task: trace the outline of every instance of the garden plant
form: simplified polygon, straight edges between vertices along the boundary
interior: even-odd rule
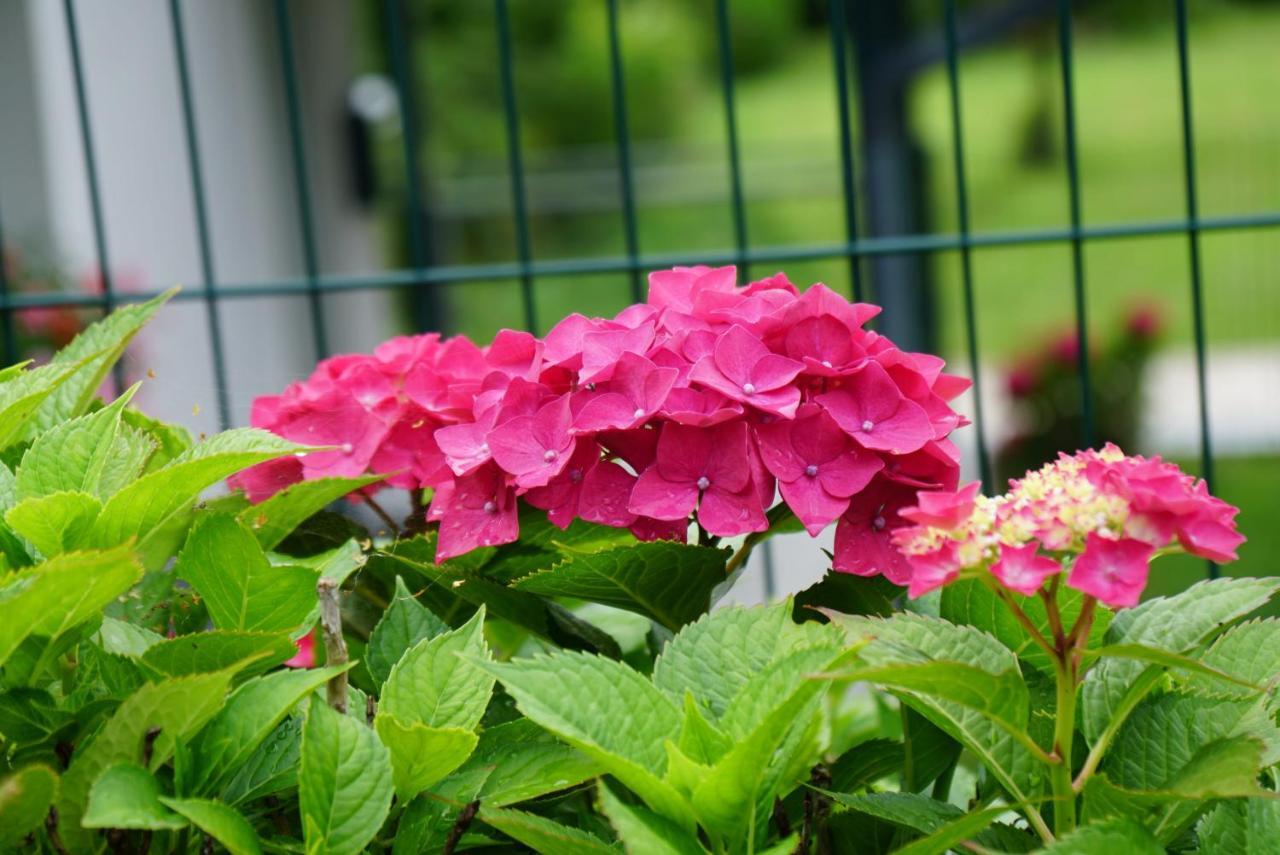
[[[198,439],[129,408],[136,386],[107,401],[94,397],[114,362],[167,297],[122,309],[86,330],[45,366],[6,368],[0,385],[0,845],[20,852],[611,853],[1264,852],[1280,838],[1280,620],[1258,617],[1280,579],[1212,579],[1167,599],[1141,599],[1153,560],[1180,551],[1227,563],[1240,543],[1232,508],[1171,464],[1106,448],[1065,454],[993,496],[959,483],[959,455],[947,437],[965,422],[948,404],[968,386],[932,356],[905,352],[865,326],[877,312],[816,284],[802,292],[780,275],[739,287],[734,269],[680,268],[651,276],[649,300],[608,319],[570,315],[542,337],[504,330],[487,346],[429,335],[393,339],[370,354],[332,357],[304,381],[254,403],[253,426]],[[767,537],[836,528],[830,574],[794,596],[758,606],[716,606]],[[383,508],[384,490],[406,490],[412,511],[402,523]],[[338,501],[368,505],[385,526],[367,531]]]

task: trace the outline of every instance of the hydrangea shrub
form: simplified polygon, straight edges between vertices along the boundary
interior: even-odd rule
[[[1241,542],[1231,508],[1172,465],[1107,448],[1065,456],[992,498],[959,483],[948,432],[962,421],[945,402],[963,386],[930,357],[902,353],[861,325],[874,313],[815,286],[801,295],[780,277],[737,288],[728,272],[699,269],[655,274],[652,301],[610,321],[570,318],[544,339],[504,332],[487,348],[429,337],[398,339],[369,356],[339,357],[255,412],[281,435],[250,427],[198,440],[129,408],[134,388],[111,402],[93,398],[113,361],[164,300],[125,308],[87,330],[47,366],[0,371],[0,850],[47,852],[515,852],[836,853],[1261,851],[1279,832],[1280,620],[1250,617],[1280,589],[1277,579],[1216,579],[1171,598],[1140,600],[1152,560],[1179,550],[1226,562]],[[819,531],[836,522],[836,571],[796,596],[762,606],[713,608],[754,544],[777,531]],[[376,536],[330,507],[343,496],[367,502],[388,485],[432,492],[406,533]],[[207,492],[229,475],[250,494]]]

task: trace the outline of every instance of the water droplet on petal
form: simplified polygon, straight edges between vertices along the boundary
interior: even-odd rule
[[[828,360],[822,360],[821,365],[829,369],[833,367],[832,363]]]
[[[342,453],[350,455],[354,451],[352,443],[342,443],[341,447]]]
[[[753,395],[756,390],[752,383],[748,382],[748,383],[743,384],[742,389],[743,393],[747,395]]]
[[[485,502],[483,509],[487,514],[495,514],[497,511],[497,505],[494,501],[490,500]]]
[[[633,414],[633,418],[638,419],[645,417],[645,410],[642,408],[637,408]]]
[[[553,449],[548,449],[544,452],[543,459],[547,462],[552,462],[556,460],[558,456],[558,452]]]
[[[861,425],[861,430],[868,433],[872,431],[874,427],[874,423],[870,420],[864,420]]]

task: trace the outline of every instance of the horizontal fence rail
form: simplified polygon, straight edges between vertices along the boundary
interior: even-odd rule
[[[1074,323],[1080,342],[1087,343],[1085,245],[1094,242],[1181,234],[1187,238],[1202,473],[1212,486],[1214,466],[1206,381],[1205,283],[1199,246],[1202,234],[1280,227],[1280,211],[1202,218],[1198,205],[1187,2],[1175,0],[1174,13],[1185,211],[1184,219],[1088,225],[1082,220],[1071,1],[1056,0],[1063,144],[1066,160],[1068,223],[1062,227],[974,232],[970,217],[959,57],[964,45],[955,0],[944,0],[942,26],[957,224],[955,233],[867,235],[860,231],[850,35],[851,0],[828,0],[831,62],[835,85],[844,240],[832,243],[773,246],[752,245],[748,233],[735,94],[731,2],[716,0],[708,26],[714,29],[722,104],[732,247],[680,253],[645,253],[640,243],[636,199],[637,162],[629,128],[622,14],[618,0],[604,0],[607,67],[599,70],[610,82],[623,256],[534,259],[508,0],[493,0],[494,38],[499,60],[500,105],[505,135],[507,176],[514,223],[514,262],[449,265],[431,264],[428,205],[421,171],[409,2],[386,0],[383,17],[394,82],[401,99],[409,268],[357,275],[330,276],[320,269],[289,1],[276,0],[272,8],[280,63],[278,85],[283,93],[304,276],[270,281],[224,282],[215,272],[198,131],[199,104],[193,96],[181,0],[168,0],[201,278],[200,288],[180,292],[175,299],[205,304],[221,425],[229,424],[224,331],[218,308],[221,301],[296,296],[305,300],[317,357],[329,355],[323,295],[343,292],[424,288],[496,280],[515,281],[527,328],[538,331],[535,294],[539,278],[597,274],[626,274],[632,298],[641,299],[645,271],[684,264],[738,264],[743,270],[766,263],[848,259],[852,295],[865,298],[861,260],[881,256],[958,252],[960,263],[965,350],[973,377],[977,465],[985,483],[993,474],[982,405],[973,252],[1023,246],[1061,245],[1070,249]],[[110,223],[105,219],[89,95],[74,0],[64,0],[63,7],[96,259],[103,280],[100,294],[18,293],[0,264],[0,330],[6,362],[16,361],[14,312],[51,307],[110,308],[155,297],[156,291],[123,293],[112,282],[108,254]],[[1080,346],[1078,368],[1084,417],[1083,445],[1091,445],[1093,429],[1089,347]],[[5,235],[0,207],[0,244]]]

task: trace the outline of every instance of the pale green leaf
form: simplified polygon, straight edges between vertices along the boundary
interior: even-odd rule
[[[307,853],[326,853],[330,855],[354,855],[361,852],[381,827],[390,807],[393,793],[393,782],[389,754],[372,729],[353,718],[334,711],[317,698],[312,700],[303,732],[301,765],[299,771],[299,803]]]
[[[59,780],[57,774],[50,767],[43,765],[29,765],[18,769],[0,779],[0,846],[15,846],[30,833],[42,825],[58,792]]]
[[[191,583],[204,600],[215,625],[221,629],[259,631],[288,631],[300,627],[315,606],[317,576],[313,571],[300,567],[271,565],[254,536],[240,523],[227,515],[210,515],[200,519],[193,528],[174,568],[175,574]]]
[[[258,750],[261,745],[298,703],[329,679],[351,666],[279,671],[251,680],[240,686],[229,697],[225,706],[197,736],[192,745],[196,776],[191,787],[198,794],[216,793]]]
[[[494,678],[479,667],[489,658],[483,627],[485,610],[481,608],[462,628],[421,641],[409,650],[393,668],[383,687],[378,711],[395,717],[405,724],[419,723],[439,728],[459,728],[473,731],[481,720],[491,695]]]
[[[135,624],[105,616],[98,630],[97,639],[103,650],[109,653],[133,657],[142,657],[149,648],[166,640],[164,636]]]
[[[681,717],[674,704],[639,674],[623,664],[594,655],[567,651],[504,663],[485,663],[485,669],[496,675],[527,717],[587,754],[660,813],[675,820],[681,826],[692,828],[692,815],[685,799],[661,779],[667,766],[663,742],[679,730]]]
[[[1120,855],[1165,855],[1166,850],[1144,827],[1131,819],[1117,818],[1081,827],[1042,850],[1042,855],[1109,855],[1113,853]]]
[[[9,576],[0,581],[0,664],[4,663],[26,637],[33,634],[55,639],[72,627],[100,613],[104,606],[129,589],[143,574],[128,547],[108,551],[67,553]]]
[[[110,405],[89,414],[63,422],[38,436],[25,453],[15,474],[19,497],[32,498],[63,492],[87,493],[101,498],[104,494],[101,490],[103,475],[115,449],[115,441],[120,432],[122,411],[137,391],[139,385],[134,385]]]
[[[550,568],[518,580],[513,587],[547,596],[564,596],[603,604],[639,613],[654,620],[673,631],[696,619],[709,609],[711,592],[723,579],[728,550],[660,541],[634,544],[596,552],[568,552],[565,559]]]
[[[116,545],[134,537],[138,538],[139,549],[146,550],[153,538],[157,538],[165,531],[165,526],[190,507],[206,488],[247,467],[305,449],[264,431],[246,428],[226,431],[191,448],[163,467],[144,476],[113,495],[105,505],[93,532],[93,542],[102,546]]]
[[[1249,853],[1253,855],[1280,855],[1280,800],[1273,798],[1253,798],[1220,802],[1200,821],[1196,829],[1202,853]]]
[[[408,801],[419,793],[437,783],[464,763],[476,747],[478,738],[474,731],[457,727],[434,727],[417,722],[404,722],[380,710],[375,720],[375,728],[382,742],[390,752],[396,795],[402,801]]]
[[[186,820],[166,807],[160,800],[162,793],[159,783],[151,772],[133,763],[117,763],[105,769],[92,784],[82,825],[88,828],[150,829],[156,830],[179,829],[187,826]]]
[[[83,545],[102,508],[101,502],[95,496],[82,492],[59,492],[22,500],[5,514],[4,520],[14,531],[28,540],[47,558],[77,549]]]
[[[144,472],[150,472],[162,467],[192,447],[194,440],[189,430],[182,425],[164,422],[149,416],[135,409],[126,409],[122,415],[122,419],[125,424],[149,438],[155,445],[155,449],[146,462]]]
[[[257,834],[247,820],[236,810],[220,802],[202,799],[161,797],[160,801],[175,812],[180,814],[227,849],[230,855],[261,855],[262,848]]]
[[[60,365],[77,364],[74,374],[60,385],[40,407],[34,425],[28,426],[27,436],[33,436],[36,431],[47,430],[65,420],[80,415],[88,407],[111,367],[120,357],[134,336],[178,290],[171,289],[146,302],[122,306],[106,317],[83,330],[70,344],[63,348],[52,358],[51,363]]]
[[[789,599],[767,607],[732,606],[717,610],[684,628],[666,647],[654,666],[653,683],[676,702],[682,702],[686,689],[691,689],[699,703],[713,720],[718,718],[745,683],[771,661],[795,649],[841,643],[840,634],[830,626],[813,623],[795,624],[791,617],[792,605]]]
[[[474,770],[486,770],[485,780],[476,795],[484,804],[501,807],[573,787],[602,773],[600,765],[579,751],[561,742],[527,719],[520,718],[513,721],[485,729],[474,752],[457,774],[466,774]]]
[[[105,500],[141,476],[151,459],[155,456],[159,446],[158,442],[144,431],[123,423],[112,445],[111,452],[99,478],[97,494]]]
[[[381,478],[377,474],[358,478],[326,478],[303,481],[287,487],[264,501],[240,511],[239,517],[253,532],[264,549],[271,550],[287,537],[299,524],[334,502],[365,486],[378,482]]]
[[[1224,578],[1199,582],[1177,596],[1150,600],[1134,608],[1121,611],[1113,621],[1106,635],[1107,644],[1129,643],[1149,645],[1175,653],[1186,653],[1206,642],[1231,622],[1246,615],[1265,604],[1280,588],[1280,581],[1270,579]],[[1149,691],[1151,682],[1138,679],[1150,666],[1138,661],[1111,659],[1101,662],[1087,674],[1081,689],[1081,711],[1082,729],[1091,744],[1095,743],[1116,712],[1132,705],[1132,692]]]
[[[692,834],[664,817],[639,806],[628,805],[615,796],[607,785],[602,784],[599,788],[600,807],[618,834],[619,839],[628,855],[705,855],[706,851]]]
[[[149,647],[140,657],[143,664],[164,675],[175,676],[219,671],[239,664],[239,670],[261,671],[282,663],[296,653],[296,646],[287,634],[275,633],[215,630],[188,634],[161,641]]]
[[[166,762],[173,753],[175,744],[199,730],[221,707],[232,676],[228,671],[145,684],[124,700],[89,743],[78,750],[64,776],[58,808],[62,838],[73,851],[87,839],[79,825],[92,784],[107,767],[121,762],[140,763],[147,734],[153,730],[159,731],[152,744],[149,768],[154,769]]]
[[[513,838],[541,855],[616,855],[618,848],[585,831],[567,826],[535,814],[509,809],[483,806],[478,815],[480,820]]]
[[[75,374],[79,365],[54,363],[12,375],[0,388],[0,450],[6,449],[30,435],[31,425],[37,417],[42,405],[60,386]]]
[[[376,685],[384,683],[394,666],[408,650],[423,640],[439,635],[447,630],[447,626],[431,612],[417,601],[405,585],[401,577],[397,576],[395,589],[392,601],[372,631],[364,656],[364,661]]]

